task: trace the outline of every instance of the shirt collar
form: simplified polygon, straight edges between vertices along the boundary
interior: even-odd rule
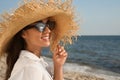
[[[27,50],[21,50],[20,55],[20,57],[26,57],[35,61],[43,61],[43,58],[41,56],[40,58],[38,57],[33,53]]]

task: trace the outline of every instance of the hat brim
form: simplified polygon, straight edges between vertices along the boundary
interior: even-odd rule
[[[78,27],[77,26],[73,19],[73,14],[68,11],[66,11],[57,7],[54,3],[54,5],[50,5],[46,4],[42,5],[39,3],[34,1],[33,3],[32,1],[30,2],[25,4],[20,7],[14,11],[15,12],[6,19],[8,20],[3,21],[0,23],[0,27],[4,29],[0,32],[0,54],[2,54],[3,50],[4,52],[7,45],[13,36],[22,29],[26,26],[34,22],[50,17],[50,19],[55,20],[56,24],[56,28],[52,31],[51,47],[54,48],[56,44],[57,45],[60,40],[61,40],[66,43],[66,42],[70,42],[71,41],[71,37],[74,36],[75,36],[76,31]]]

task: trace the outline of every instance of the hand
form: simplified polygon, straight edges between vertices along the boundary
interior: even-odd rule
[[[63,47],[59,45],[57,45],[57,49],[54,51],[53,56],[53,61],[55,66],[59,67],[63,66],[63,65],[65,62],[67,57],[67,53],[64,48],[65,47]]]

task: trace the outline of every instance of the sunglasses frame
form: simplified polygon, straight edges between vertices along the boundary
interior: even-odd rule
[[[56,24],[55,21],[52,21],[48,20],[47,23],[44,23],[41,21],[36,22],[25,27],[23,30],[27,30],[31,28],[35,28],[40,32],[44,32],[46,27],[47,27],[52,31],[55,27]]]

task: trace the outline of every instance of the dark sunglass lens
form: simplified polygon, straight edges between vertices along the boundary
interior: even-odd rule
[[[38,31],[43,32],[45,29],[46,25],[44,23],[40,22],[41,23],[38,23],[34,26],[36,27]]]
[[[47,24],[50,30],[53,30],[55,27],[55,21],[48,21]]]

